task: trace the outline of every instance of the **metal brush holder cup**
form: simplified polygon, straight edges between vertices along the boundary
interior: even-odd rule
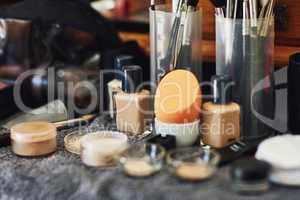
[[[151,74],[152,94],[154,94],[157,86],[163,76],[170,71],[174,69],[187,69],[192,71],[196,75],[199,80],[201,80],[202,70],[201,48],[202,36],[202,11],[200,10],[193,11],[186,13],[185,10],[179,20],[177,13],[172,12],[172,6],[168,5],[157,5],[155,11],[150,8],[150,17],[151,61]],[[184,22],[184,26],[182,25],[176,26],[182,22]],[[180,42],[176,42],[176,38],[179,38]]]
[[[216,73],[219,75],[227,74],[231,76],[234,81],[234,98],[235,102],[240,104],[241,108],[241,135],[242,139],[255,139],[269,135],[273,133],[272,129],[265,123],[267,119],[274,119],[275,111],[275,102],[274,79],[273,71],[274,69],[273,57],[274,53],[274,18],[267,18],[259,19],[255,22],[249,20],[225,18],[221,16],[216,16]]]

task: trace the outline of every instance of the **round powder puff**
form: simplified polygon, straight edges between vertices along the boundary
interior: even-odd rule
[[[273,167],[281,169],[293,169],[300,168],[300,158],[299,154],[300,150],[300,136],[285,135],[283,136],[279,136],[268,139],[264,141],[260,144],[256,153],[255,157],[260,160],[263,160],[270,163]]]

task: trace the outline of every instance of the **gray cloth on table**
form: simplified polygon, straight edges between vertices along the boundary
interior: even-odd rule
[[[118,167],[102,168],[93,168],[85,166],[81,163],[79,156],[70,153],[64,150],[63,143],[63,137],[73,130],[67,130],[59,133],[58,140],[58,151],[50,156],[41,158],[22,158],[17,156],[12,153],[9,147],[0,149],[0,199],[83,199],[113,199],[117,200],[164,199],[170,200],[199,199],[221,199],[219,200],[248,199],[271,199],[285,199],[298,200],[300,195],[300,189],[273,186],[269,192],[259,196],[241,196],[231,191],[228,175],[228,168],[222,168],[213,179],[207,181],[196,183],[189,183],[183,182],[171,175],[167,168],[155,176],[144,179],[137,179],[128,177],[123,174]],[[98,117],[90,126],[89,131],[94,131],[104,129],[110,124],[102,117]]]

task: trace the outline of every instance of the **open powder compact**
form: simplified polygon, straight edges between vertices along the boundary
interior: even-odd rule
[[[161,170],[163,164],[165,153],[165,151],[163,147],[159,145],[155,144],[145,143],[138,143],[140,144],[135,144],[128,148],[125,152],[120,158],[120,163],[125,174],[132,177],[147,177],[152,175],[156,173]]]
[[[167,163],[171,166],[171,170],[173,174],[174,174],[179,178],[186,181],[198,181],[205,180],[211,177],[215,174],[220,158],[219,154],[215,151],[210,149],[204,149],[196,147],[191,147],[187,148],[182,148],[173,150],[168,153],[167,158]]]
[[[116,159],[127,147],[127,143],[128,137],[124,134],[119,132],[107,131],[101,131],[94,133],[90,133],[86,135],[81,138],[81,149],[80,147],[81,155],[81,159],[83,163],[89,166],[98,167],[104,167],[111,166],[116,164]]]
[[[15,125],[11,128],[11,139],[12,151],[16,154],[22,156],[41,156],[46,155],[52,153],[56,150],[57,145],[56,141],[56,137],[57,133],[56,128],[52,123],[38,121],[36,122],[28,122],[22,123]]]

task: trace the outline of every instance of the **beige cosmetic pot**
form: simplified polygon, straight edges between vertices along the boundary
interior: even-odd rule
[[[84,164],[89,166],[96,167],[104,167],[111,166],[116,164],[116,159],[127,147],[127,137],[124,133],[109,131],[102,131],[94,133],[90,133],[84,136],[81,140],[81,159]]]
[[[57,145],[56,138],[57,134],[56,127],[51,123],[38,121],[36,122],[28,122],[22,123],[15,125],[11,128],[11,141],[12,151],[16,154],[22,156],[40,156],[47,155],[56,151]]]

